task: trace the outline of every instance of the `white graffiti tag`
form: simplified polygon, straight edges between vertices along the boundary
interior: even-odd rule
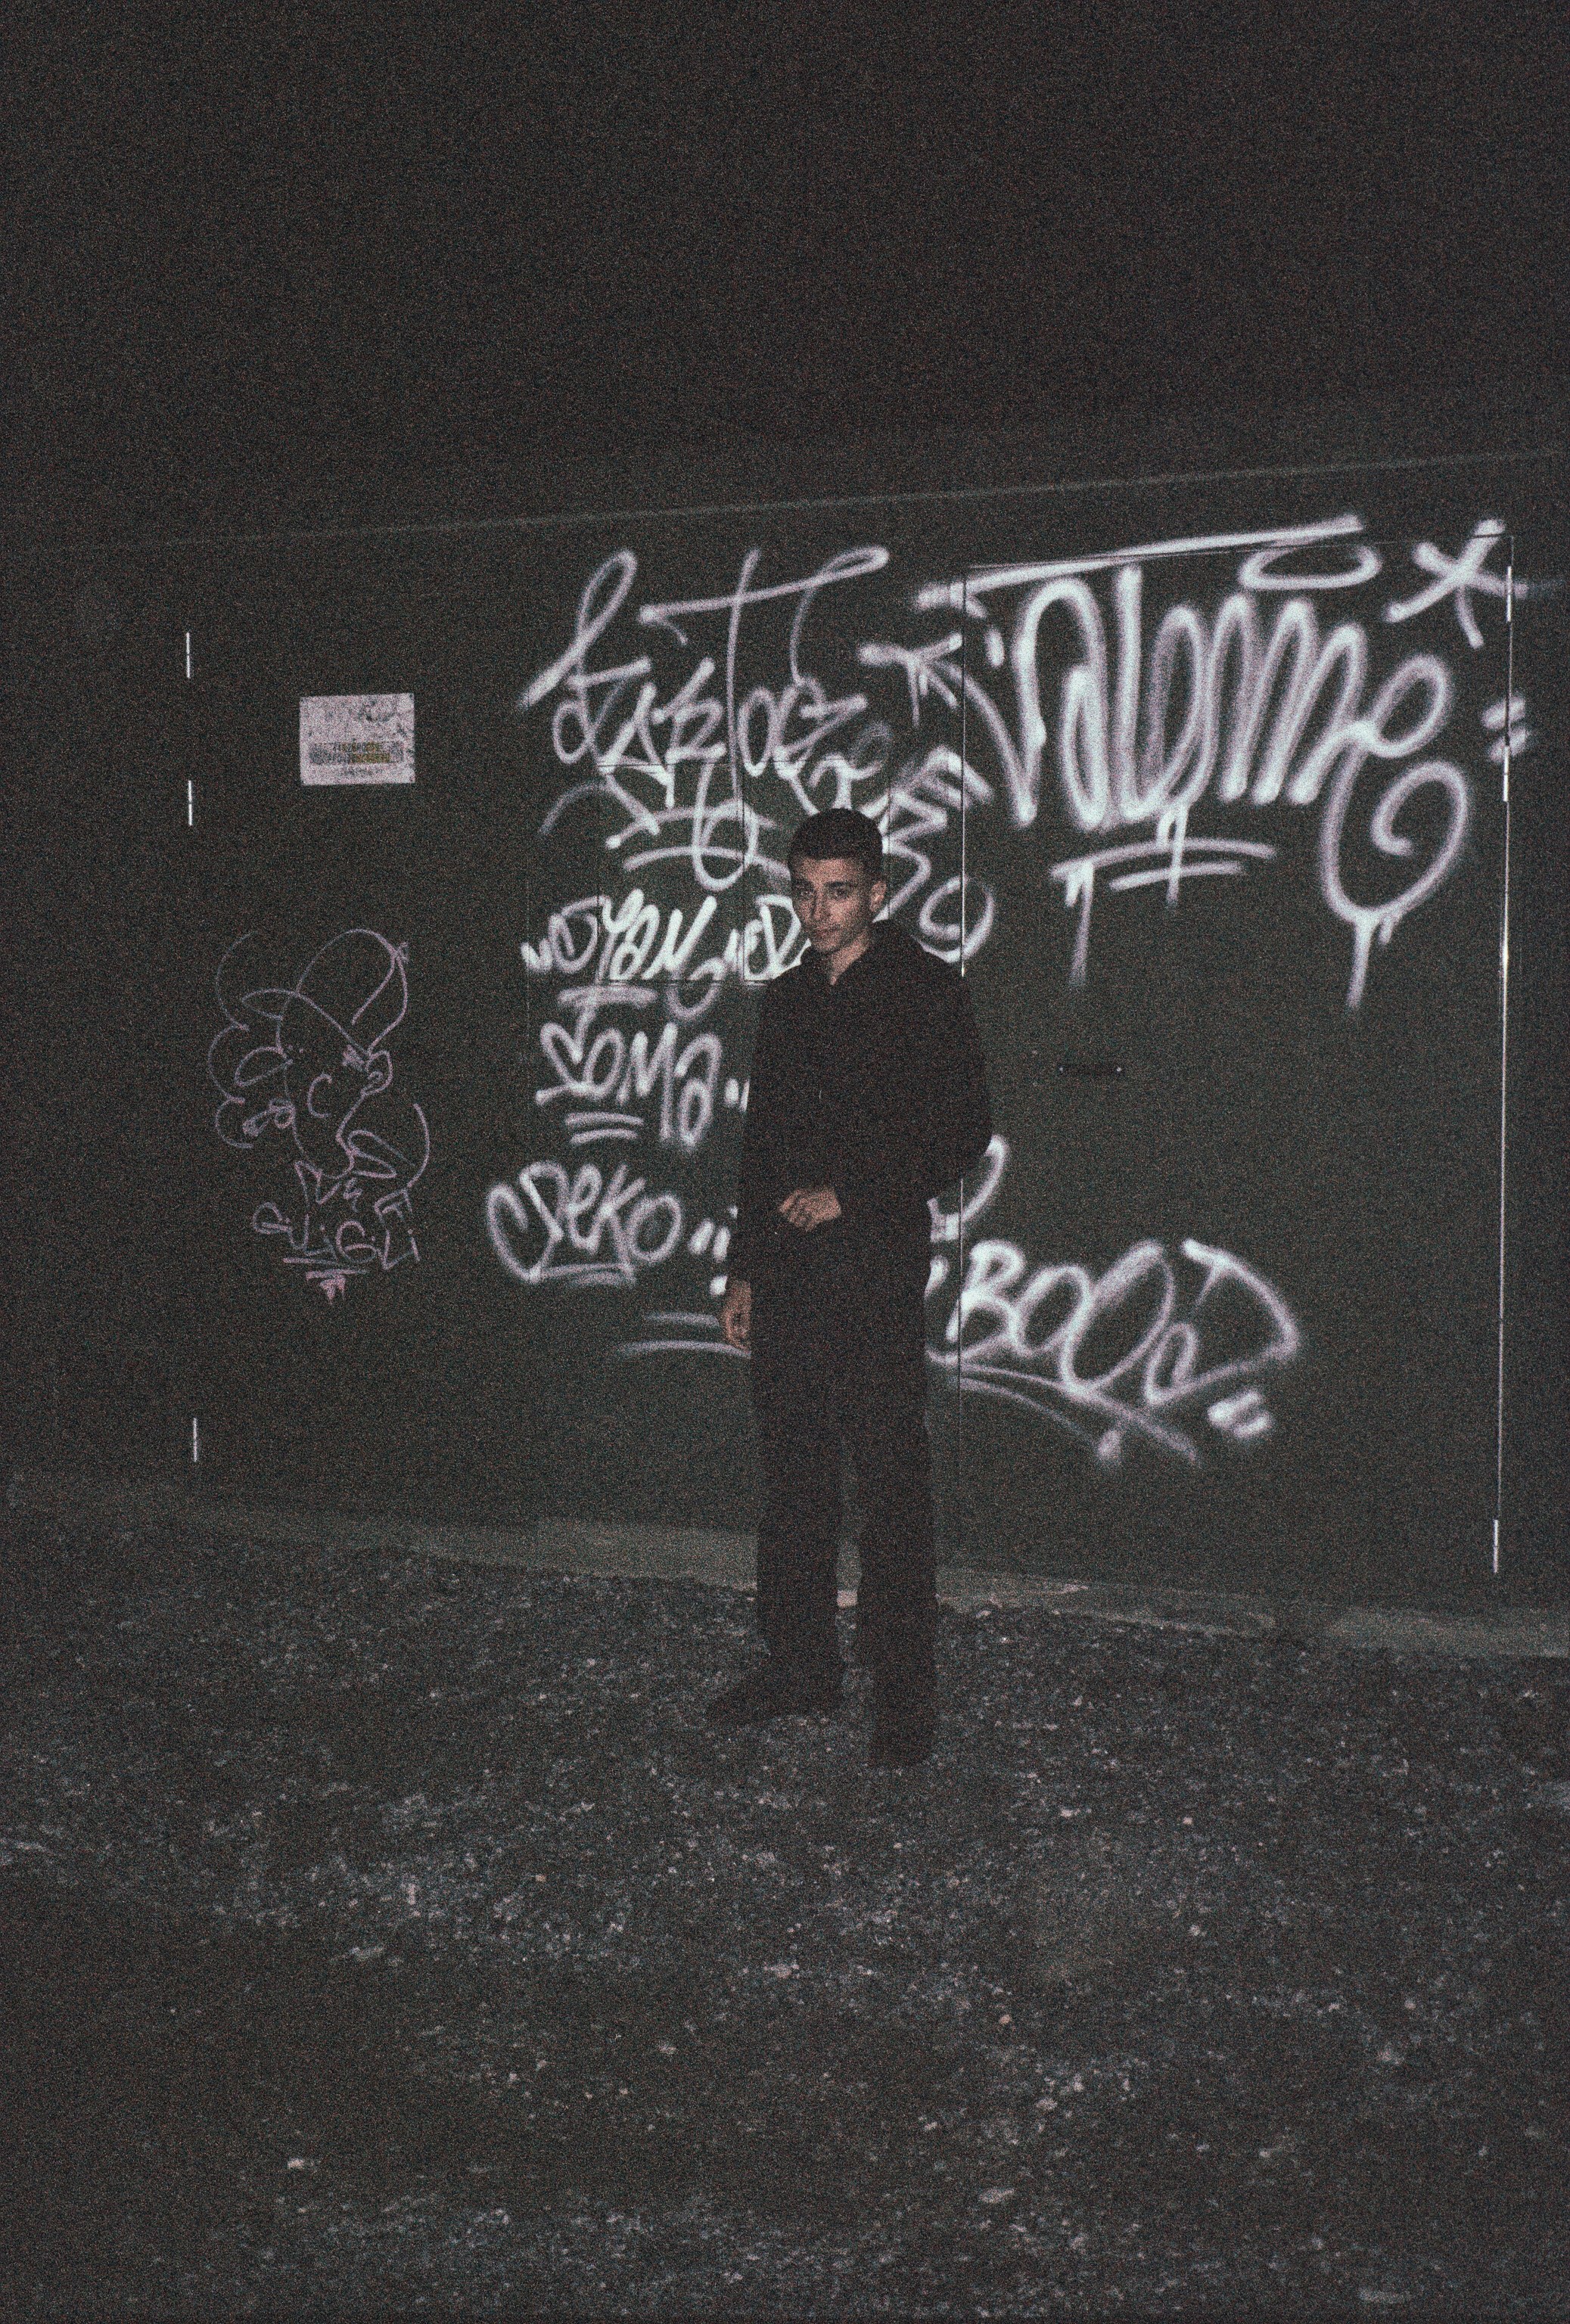
[[[987,1397],[1059,1425],[1109,1466],[1118,1464],[1131,1435],[1196,1466],[1201,1459],[1190,1416],[1199,1407],[1213,1428],[1237,1445],[1271,1434],[1275,1423],[1258,1382],[1262,1375],[1291,1361],[1299,1351],[1299,1331],[1285,1300],[1262,1275],[1226,1250],[1186,1237],[1176,1258],[1159,1240],[1141,1239],[1097,1276],[1077,1261],[1031,1267],[1020,1245],[997,1236],[968,1240],[963,1279],[928,1356],[956,1392]],[[947,1248],[968,1240],[970,1226],[992,1206],[1006,1173],[1010,1148],[994,1135],[961,1212],[936,1214],[928,1302],[953,1287]]]
[[[1117,1465],[1131,1436],[1196,1467],[1202,1459],[1192,1420],[1196,1412],[1233,1445],[1247,1445],[1270,1434],[1276,1423],[1259,1382],[1298,1355],[1300,1333],[1287,1303],[1261,1274],[1225,1249],[1185,1237],[1175,1254],[1157,1239],[1140,1240],[1098,1276],[1078,1262],[1054,1262],[1032,1268],[1018,1244],[995,1237],[970,1242],[956,1293],[947,1253],[994,1200],[1008,1164],[1007,1141],[994,1136],[960,1210],[945,1214],[935,1206],[928,1301],[934,1314],[928,1360],[952,1391],[993,1398],[1064,1428],[1106,1466]],[[623,1359],[697,1352],[741,1360],[724,1342],[715,1313],[660,1309],[647,1314],[645,1333],[618,1348]]]
[[[1013,678],[1015,729],[1002,759],[1010,809],[1020,827],[1036,820],[1046,749],[1055,737],[1059,791],[1069,821],[1100,835],[1150,827],[1150,840],[1100,847],[1055,862],[1051,874],[1077,916],[1070,982],[1085,982],[1098,874],[1113,892],[1159,885],[1175,905],[1184,881],[1237,876],[1278,853],[1269,842],[1190,835],[1190,816],[1208,793],[1222,807],[1312,807],[1324,797],[1317,861],[1322,897],[1354,936],[1347,1008],[1362,1003],[1374,936],[1381,942],[1446,880],[1466,840],[1472,789],[1461,770],[1444,759],[1403,765],[1372,802],[1366,827],[1371,847],[1386,859],[1410,859],[1418,844],[1396,819],[1420,791],[1443,802],[1444,820],[1416,877],[1395,892],[1365,900],[1350,893],[1344,857],[1352,798],[1366,766],[1413,761],[1448,723],[1454,693],[1447,664],[1431,652],[1409,655],[1368,698],[1370,650],[1366,627],[1351,618],[1323,631],[1315,597],[1363,587],[1381,569],[1380,551],[1359,539],[1362,520],[1353,514],[1300,528],[1169,540],[1047,564],[999,567],[918,592],[918,604],[958,602],[972,619],[985,622],[997,597],[1018,598],[1010,642],[988,625],[986,658]],[[1145,648],[1145,567],[1165,558],[1242,550],[1238,584],[1211,615],[1187,601],[1168,605]],[[1466,556],[1447,561],[1424,545],[1413,556],[1442,578],[1385,617],[1400,621],[1453,593],[1470,640],[1476,629],[1466,590],[1494,586],[1480,567],[1495,536],[1481,531]],[[1048,640],[1066,619],[1073,660],[1059,680],[1056,728],[1049,727],[1042,696]],[[1344,544],[1346,559],[1313,571],[1283,561],[1331,542]],[[1110,574],[1114,650],[1093,577]],[[1258,600],[1276,598],[1268,629]]]
[[[1241,1443],[1269,1434],[1275,1424],[1255,1379],[1267,1369],[1290,1361],[1298,1349],[1298,1332],[1287,1305],[1264,1277],[1227,1250],[1185,1237],[1178,1259],[1155,1239],[1138,1241],[1097,1277],[1080,1263],[1050,1263],[1032,1270],[1018,1245],[989,1238],[971,1247],[965,1281],[944,1331],[942,1353],[933,1352],[959,1391],[993,1397],[1066,1425],[1106,1464],[1117,1463],[1131,1434],[1197,1466],[1199,1449],[1183,1420],[1186,1407],[1201,1406],[1213,1427]],[[1086,1347],[1094,1333],[1103,1352],[1086,1365]]]
[[[1483,642],[1473,599],[1504,598],[1511,584],[1492,563],[1506,538],[1497,519],[1482,519],[1456,555],[1420,541],[1409,553],[1427,583],[1411,595],[1368,604],[1384,561],[1355,512],[1305,524],[1164,539],[1042,562],[1000,564],[914,587],[916,613],[947,612],[950,622],[928,639],[865,635],[852,609],[891,559],[885,546],[856,544],[779,581],[765,576],[761,548],[743,554],[728,587],[634,605],[639,561],[630,548],[607,557],[585,584],[568,645],[520,691],[522,714],[550,705],[552,750],[568,781],[544,817],[546,834],[580,800],[610,810],[603,844],[626,873],[677,866],[698,890],[695,911],[668,905],[649,958],[671,964],[705,945],[701,975],[776,974],[800,952],[780,854],[784,832],[805,813],[853,805],[883,827],[893,916],[911,907],[927,948],[953,962],[974,957],[996,927],[997,900],[960,842],[964,820],[1001,806],[1017,832],[1038,821],[1048,764],[1068,826],[1096,840],[1049,865],[1075,921],[1068,979],[1086,982],[1095,897],[1159,888],[1170,908],[1195,882],[1233,881],[1279,859],[1280,839],[1194,828],[1202,803],[1215,810],[1316,809],[1319,893],[1353,935],[1346,1006],[1362,1006],[1376,936],[1381,945],[1449,879],[1463,855],[1473,809],[1465,767],[1430,748],[1450,724],[1455,687],[1444,655],[1427,650],[1379,671],[1371,622],[1400,624],[1450,604],[1469,646]],[[1153,577],[1195,561],[1230,572],[1218,595],[1146,610]],[[747,924],[713,930],[704,908],[749,878]],[[524,944],[525,963],[542,965],[546,945]]]
[[[1508,576],[1485,569],[1495,549],[1505,544],[1507,530],[1498,519],[1485,518],[1479,521],[1463,550],[1453,559],[1430,543],[1420,543],[1412,549],[1412,561],[1421,569],[1437,577],[1404,601],[1389,603],[1383,610],[1386,622],[1402,622],[1449,598],[1454,598],[1456,620],[1471,649],[1480,650],[1484,639],[1472,605],[1472,595],[1480,593],[1501,600],[1510,593]]]
[[[854,806],[883,827],[891,877],[890,914],[919,900],[920,940],[945,959],[968,958],[986,941],[993,911],[989,891],[937,862],[937,843],[956,844],[962,811],[991,802],[993,788],[947,739],[904,747],[859,686],[834,687],[811,665],[808,633],[826,595],[883,570],[889,550],[871,544],[838,551],[809,573],[775,583],[760,579],[761,549],[747,550],[728,591],[638,606],[639,628],[655,633],[668,668],[658,673],[652,652],[619,653],[607,636],[630,599],[638,563],[631,549],[606,558],[583,588],[570,645],[522,689],[517,706],[523,715],[551,699],[551,748],[570,779],[541,823],[547,836],[573,806],[591,801],[610,818],[603,844],[627,873],[678,866],[710,905],[748,876],[766,891],[747,927],[728,932],[717,958],[722,970],[749,977],[779,973],[799,939],[783,857],[785,833],[805,816],[827,807]],[[856,656],[866,668],[905,667],[914,727],[928,699],[950,711],[967,690],[963,675],[947,671],[942,648],[910,653],[868,642]],[[974,693],[978,717],[998,724],[992,704]],[[768,677],[755,676],[749,657],[762,654]]]
[[[629,1036],[619,1024],[596,1026],[602,1010],[620,1005],[646,1006],[656,997],[645,987],[611,985],[568,989],[558,999],[568,1024],[550,1019],[540,1030],[540,1046],[556,1078],[535,1093],[535,1104],[544,1107],[563,1097],[571,1102],[563,1117],[576,1146],[607,1138],[634,1139],[646,1126],[644,1114],[626,1109],[659,1094],[659,1139],[691,1152],[700,1145],[711,1121],[723,1050],[717,1034],[697,1034],[679,1045],[678,1024],[668,1021],[651,1048],[649,1033],[640,1028]]]
[[[521,1282],[532,1286],[551,1282],[584,1287],[631,1286],[640,1272],[670,1258],[682,1233],[682,1205],[675,1194],[647,1194],[643,1177],[628,1178],[625,1164],[619,1164],[608,1185],[595,1164],[584,1163],[573,1173],[550,1159],[527,1165],[514,1183],[500,1182],[486,1195],[485,1216],[493,1248],[503,1267]]]

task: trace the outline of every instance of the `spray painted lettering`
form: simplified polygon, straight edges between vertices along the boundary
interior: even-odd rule
[[[1019,1245],[995,1237],[970,1240],[957,1287],[947,1252],[992,1204],[1005,1174],[1009,1147],[994,1137],[962,1211],[935,1213],[928,1284],[928,1362],[951,1392],[986,1397],[1063,1428],[1106,1466],[1118,1464],[1131,1438],[1196,1467],[1203,1457],[1193,1427],[1196,1413],[1235,1447],[1269,1436],[1276,1425],[1260,1382],[1297,1357],[1300,1333],[1285,1300],[1262,1275],[1228,1250],[1187,1236],[1174,1253],[1158,1240],[1141,1240],[1097,1275],[1077,1261],[1032,1267]],[[737,1359],[723,1340],[714,1313],[660,1310],[649,1314],[644,1334],[620,1346],[623,1358],[696,1352]]]
[[[562,779],[540,824],[547,841],[591,813],[611,879],[582,879],[519,944],[524,975],[554,988],[531,1051],[533,1102],[563,1145],[490,1188],[485,1216],[497,1259],[520,1284],[636,1290],[656,1268],[671,1288],[620,1350],[627,1357],[725,1352],[717,1323],[747,1036],[737,989],[785,973],[803,954],[782,853],[796,821],[827,806],[855,806],[883,829],[891,912],[938,956],[987,977],[987,948],[1003,925],[1006,866],[1029,847],[1066,908],[1057,974],[1072,987],[1092,980],[1096,908],[1136,909],[1145,890],[1170,909],[1301,865],[1350,942],[1337,1006],[1364,1008],[1376,955],[1462,872],[1477,809],[1473,765],[1529,744],[1527,702],[1510,691],[1459,720],[1460,676],[1512,588],[1503,529],[1484,518],[1460,549],[1412,545],[1410,583],[1386,572],[1392,556],[1351,512],[1307,523],[1176,537],[897,579],[892,550],[864,541],[786,563],[758,544],[695,586],[650,591],[631,546],[605,557],[585,579],[569,634],[516,697]],[[1298,1354],[1299,1331],[1281,1292],[1211,1234],[1144,1235],[1099,1272],[1077,1259],[1032,1265],[1025,1239],[971,1240],[955,1277],[957,1216],[935,1216],[930,1359],[945,1381],[1066,1428],[1108,1464],[1134,1439],[1187,1463],[1200,1459],[1197,1416],[1234,1448],[1264,1443],[1274,1426],[1263,1383]],[[993,1201],[1008,1156],[1000,1139],[967,1197],[967,1222]],[[607,1173],[580,1149],[640,1148]]]

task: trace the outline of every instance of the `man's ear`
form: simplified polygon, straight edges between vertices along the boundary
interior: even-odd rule
[[[882,911],[886,902],[889,891],[887,881],[881,877],[871,882],[869,889],[869,902],[873,918]]]

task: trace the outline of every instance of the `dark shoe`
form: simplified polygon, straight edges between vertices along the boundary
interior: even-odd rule
[[[924,1709],[894,1711],[882,1706],[875,1711],[873,1729],[869,1750],[869,1761],[872,1766],[909,1766],[923,1763],[930,1757],[935,1741],[936,1720],[934,1712]]]
[[[766,1665],[715,1697],[706,1705],[705,1721],[711,1726],[737,1726],[761,1724],[779,1717],[832,1713],[840,1708],[843,1688],[839,1676],[809,1676]]]

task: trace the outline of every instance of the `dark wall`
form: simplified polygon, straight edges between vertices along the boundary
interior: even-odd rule
[[[5,1262],[8,1314],[3,1443],[11,1459],[122,1463],[168,1459],[171,1412],[182,1402],[191,1286],[199,1272],[184,1189],[191,1148],[177,1058],[189,1012],[183,736],[170,718],[173,601],[157,559],[38,550],[17,557],[6,572],[6,704]]]
[[[884,824],[896,917],[966,973],[991,1060],[999,1138],[961,1210],[936,1222],[928,1342],[947,1556],[1255,1586],[1465,1594],[1502,1582],[1564,1589],[1564,513],[1558,463],[1539,458],[1279,474],[272,539],[33,561],[14,589],[30,687],[19,714],[24,935],[13,1007],[27,1071],[18,1114],[16,1447],[189,1459],[194,1417],[204,1483],[442,1514],[558,1512],[744,1526],[754,1490],[743,1362],[721,1348],[716,1311],[757,982],[797,956],[781,871],[790,828],[810,808],[849,800]],[[414,781],[301,784],[301,700],[412,696]],[[1502,1446],[1499,1317],[1507,742],[1510,938]]]

